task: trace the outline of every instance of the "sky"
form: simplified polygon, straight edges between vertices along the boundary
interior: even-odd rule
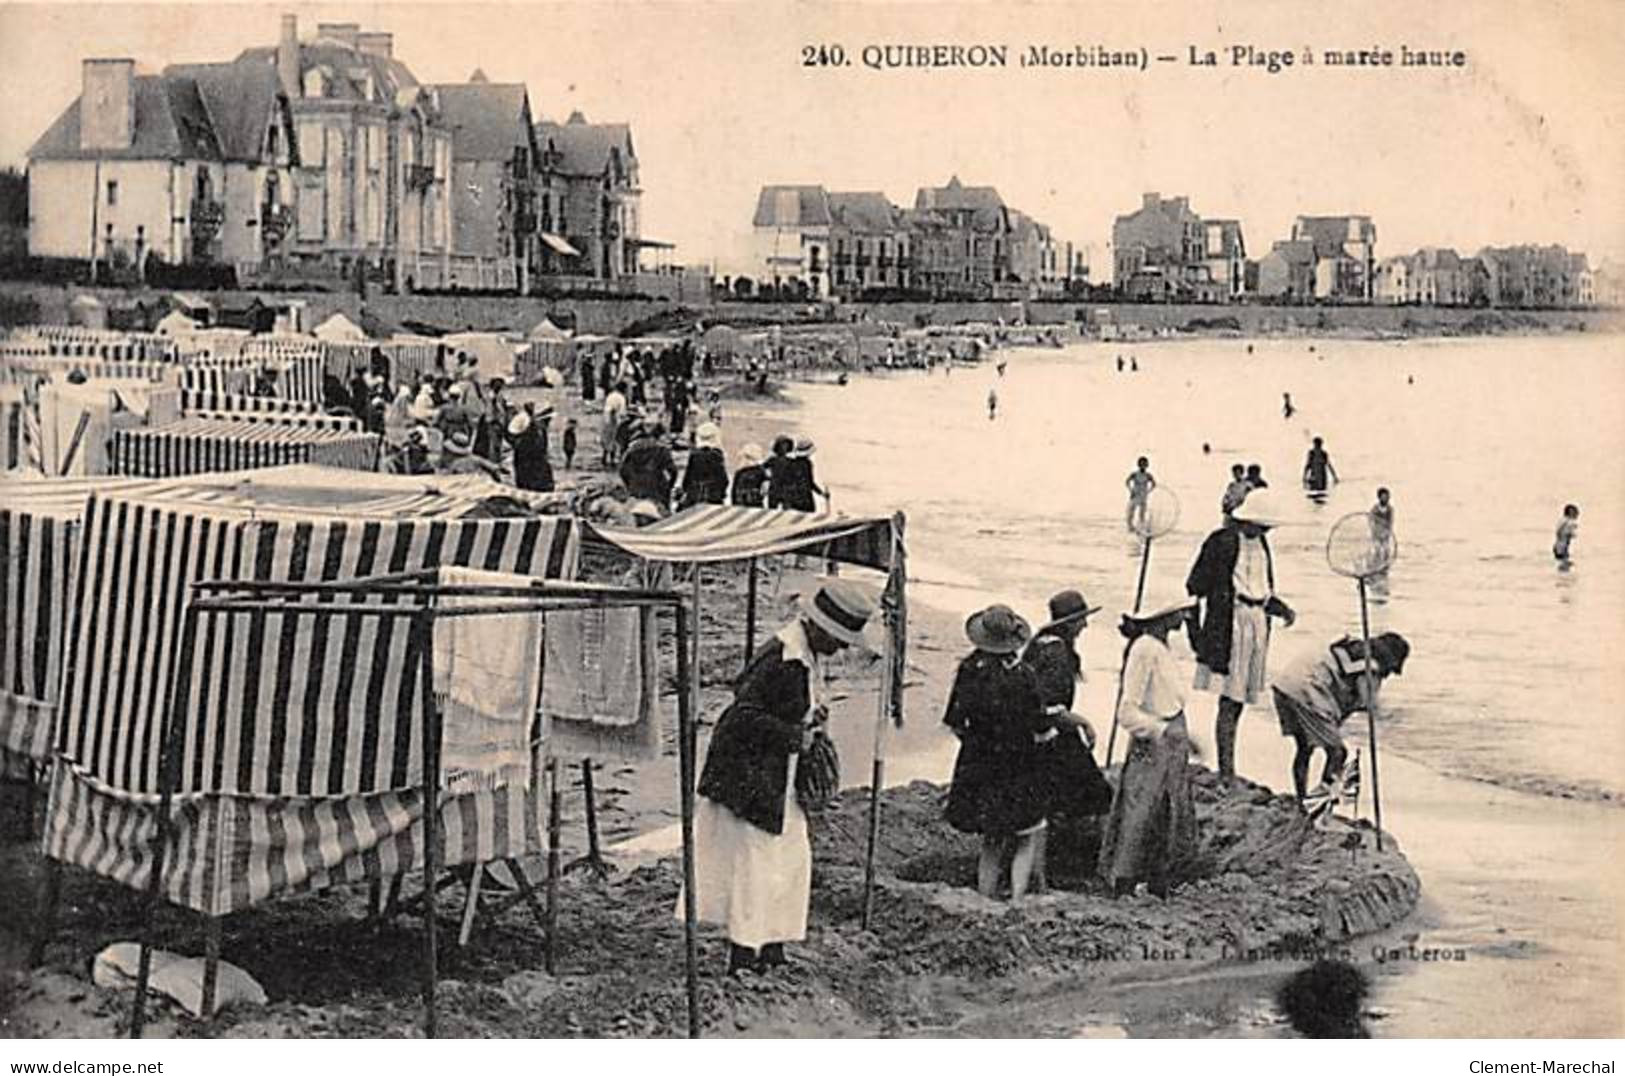
[[[629,122],[641,166],[644,235],[678,244],[675,261],[741,269],[757,193],[764,183],[821,183],[834,190],[879,190],[909,206],[919,185],[987,184],[1088,255],[1096,277],[1109,276],[1111,220],[1138,207],[1143,191],[1188,195],[1197,214],[1241,219],[1252,257],[1288,234],[1294,215],[1364,213],[1376,220],[1379,257],[1437,244],[1471,252],[1485,245],[1555,241],[1600,259],[1625,260],[1625,7],[1614,0],[1498,0],[1473,4],[1260,2],[1005,4],[654,3],[66,4],[0,3],[0,165],[24,165],[28,147],[78,94],[82,58],[127,55],[152,73],[169,63],[221,60],[276,40],[279,14],[293,12],[307,37],[319,21],[347,21],[395,33],[395,52],[423,82],[460,82],[479,67],[494,81],[526,82],[537,117],[562,118],[578,108],[591,120]],[[870,70],[863,61],[867,46],[1002,44],[1008,67]],[[1147,69],[1018,67],[1031,45],[1176,55]],[[1393,67],[1327,68],[1324,50],[1393,49]],[[1464,67],[1398,67],[1398,48],[1465,52]],[[1294,52],[1293,68],[1231,64],[1233,46]],[[803,48],[841,46],[850,64],[803,66]],[[1217,53],[1217,67],[1191,66],[1189,49]]]

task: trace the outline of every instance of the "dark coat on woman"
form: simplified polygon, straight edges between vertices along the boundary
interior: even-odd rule
[[[520,435],[506,435],[513,448],[513,463],[515,483],[522,490],[548,492],[554,490],[554,477],[550,462],[547,438],[545,427],[538,423],[533,423]]]
[[[751,825],[775,835],[782,834],[790,756],[800,752],[805,719],[810,705],[807,667],[799,662],[785,661],[782,640],[774,638],[758,651],[734,685],[735,699],[719,719],[709,745],[698,788],[699,794],[724,807]]]
[[[1070,818],[1102,814],[1111,809],[1112,792],[1079,730],[1068,720],[1051,718],[1057,735],[1040,746],[1049,795],[1049,812],[1052,817]],[[1081,660],[1072,642],[1058,631],[1042,630],[1031,640],[1023,654],[1023,664],[1033,671],[1042,704],[1046,710],[1058,706],[1068,711],[1073,709],[1081,668]]]
[[[670,450],[655,437],[643,437],[634,441],[627,447],[619,471],[623,483],[634,499],[648,499],[665,508],[670,505],[671,491],[677,476],[677,469]]]
[[[762,466],[767,478],[767,508],[780,508],[787,507],[785,500],[791,481],[790,456],[776,453],[768,458]]]
[[[945,817],[950,825],[961,832],[1008,836],[1030,828],[1045,818],[1050,803],[1047,782],[1043,780],[1044,757],[1035,737],[1052,727],[1040,699],[1037,680],[1031,668],[1019,662],[1010,665],[1004,657],[977,650],[960,662],[943,721],[961,736]]]
[[[681,502],[683,506],[706,503],[711,504],[721,504],[726,503],[729,485],[729,478],[723,453],[720,449],[712,447],[702,447],[690,450],[682,481]]]
[[[1199,662],[1215,674],[1228,674],[1233,641],[1235,596],[1234,572],[1239,553],[1241,534],[1239,528],[1226,526],[1211,533],[1204,542],[1188,575],[1185,586],[1188,595],[1201,599],[1201,616],[1191,635],[1192,647]],[[1274,588],[1273,561],[1267,538],[1261,536],[1270,586]],[[1272,598],[1271,609],[1277,605]]]
[[[736,471],[732,479],[731,502],[734,506],[763,507],[765,498],[765,488],[768,482],[767,472],[760,464],[754,464],[743,467]]]
[[[780,495],[780,507],[807,512],[816,511],[814,496],[815,480],[812,460],[804,456],[785,457],[780,466],[773,473],[775,480],[779,479],[782,469],[783,477]]]

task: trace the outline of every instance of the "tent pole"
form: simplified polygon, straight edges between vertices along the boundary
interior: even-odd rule
[[[700,1038],[696,937],[697,899],[695,890],[694,821],[694,791],[695,769],[694,713],[690,705],[687,635],[689,630],[687,610],[679,603],[675,609],[676,625],[677,683],[679,728],[678,733],[682,850],[684,930],[689,1038]]]
[[[205,963],[201,987],[200,1018],[204,1020],[210,1020],[214,1014],[222,936],[222,920],[219,916],[210,915],[206,918],[205,929]]]
[[[758,595],[757,558],[753,556],[747,559],[748,580],[744,656],[744,663],[748,666],[753,657],[756,626]]]
[[[173,791],[179,765],[179,751],[183,737],[183,715],[188,711],[190,678],[194,666],[198,611],[189,604],[184,615],[182,643],[174,673],[176,684],[172,693],[174,700],[164,737],[159,775],[160,797],[159,813],[153,844],[142,918],[137,981],[132,1004],[129,1038],[136,1039],[141,1037],[145,1016],[145,997],[151,977],[152,929],[161,892],[162,878],[172,822]]]
[[[581,763],[584,794],[589,866],[595,870],[603,869],[594,790],[592,762],[590,758],[584,758]]]
[[[694,565],[694,572],[692,584],[693,591],[692,658],[693,663],[690,684],[691,699],[690,704],[691,717],[697,717],[701,710],[700,694],[701,690],[701,645],[700,641],[701,627],[701,618],[700,614],[702,597],[701,564],[697,562]]]
[[[892,518],[891,560],[885,592],[882,596],[882,615],[887,631],[887,662],[881,686],[874,745],[874,760],[871,778],[869,832],[866,853],[861,925],[866,931],[871,926],[876,858],[880,841],[881,817],[881,795],[884,785],[884,756],[887,716],[900,723],[902,716],[903,680],[906,674],[906,558],[903,545],[905,516],[899,511]]]
[[[556,757],[549,757],[547,764],[549,795],[548,841],[546,875],[546,923],[544,961],[545,970],[550,975],[555,974],[558,894],[558,882],[560,870],[561,797],[558,761]]]
[[[441,715],[435,701],[433,667],[433,613],[425,612],[414,619],[419,643],[423,706],[422,753],[424,829],[424,909],[425,923],[423,985],[426,1038],[437,1037],[438,934],[435,907],[436,885],[440,861],[439,803]]]

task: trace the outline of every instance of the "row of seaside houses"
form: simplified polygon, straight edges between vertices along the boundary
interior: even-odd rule
[[[1165,198],[1153,191],[1144,195],[1139,210],[1116,217],[1113,228],[1113,284],[1119,296],[1139,302],[1226,302],[1251,298],[1268,301],[1511,307],[1577,307],[1620,304],[1625,283],[1618,271],[1590,266],[1586,255],[1555,246],[1488,247],[1469,257],[1447,248],[1424,248],[1416,253],[1377,259],[1377,227],[1367,215],[1298,216],[1289,235],[1256,260],[1249,260],[1240,222],[1231,218],[1205,218],[1196,213],[1185,196]]]
[[[132,58],[85,59],[80,94],[29,150],[29,252],[33,257],[141,267],[151,255],[169,264],[227,264],[248,280],[328,273],[349,280],[360,272],[398,289],[487,288],[528,292],[547,278],[605,290],[630,290],[648,249],[670,249],[641,235],[639,164],[628,125],[591,123],[577,111],[562,123],[536,119],[524,84],[493,82],[477,70],[465,84],[422,84],[394,53],[391,33],[363,31],[357,23],[319,23],[313,36],[301,39],[296,15],[283,15],[276,45],[249,48],[230,61],[166,66],[159,74],[139,74]]]
[[[760,281],[775,288],[800,287],[809,297],[852,299],[884,293],[906,292],[938,298],[1021,299],[1063,295],[1070,279],[1082,272],[1083,256],[1069,244],[1057,242],[1046,225],[1007,204],[993,186],[967,186],[955,175],[942,187],[919,187],[913,208],[895,206],[883,193],[831,191],[820,185],[772,185],[761,187],[753,219],[752,263]]]

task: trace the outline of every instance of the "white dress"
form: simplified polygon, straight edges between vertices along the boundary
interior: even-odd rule
[[[695,891],[698,921],[722,925],[733,944],[755,949],[771,943],[802,940],[806,933],[810,896],[812,866],[810,840],[805,815],[794,793],[797,756],[792,755],[787,773],[783,831],[774,835],[738,817],[730,809],[699,796],[695,814]],[[811,706],[818,706],[821,685],[820,668],[798,620],[780,631],[785,660],[802,662],[809,670],[808,682]],[[675,915],[683,917],[683,896],[680,891]]]

